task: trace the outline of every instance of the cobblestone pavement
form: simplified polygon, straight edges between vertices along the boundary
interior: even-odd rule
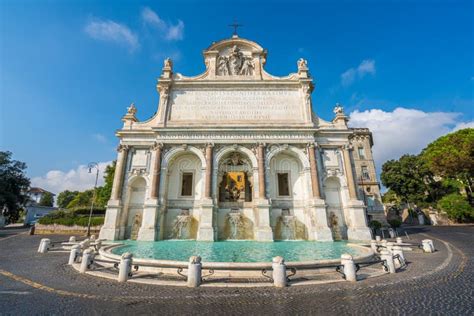
[[[18,230],[20,234],[15,237],[5,236],[5,232],[0,229],[0,315],[63,314],[73,315],[92,314],[191,314],[262,315],[266,314],[319,315],[342,315],[346,314],[385,315],[415,314],[422,315],[474,315],[473,298],[474,271],[473,256],[473,240],[474,226],[450,227],[411,227],[411,239],[418,241],[429,237],[433,238],[438,251],[433,254],[405,253],[410,264],[406,270],[396,274],[384,276],[354,283],[344,282],[324,285],[294,286],[283,289],[269,288],[203,288],[193,289],[136,284],[131,283],[121,284],[111,280],[99,279],[86,275],[80,275],[66,264],[67,253],[50,253],[42,255],[36,252],[41,236],[31,236],[24,234],[25,230]],[[53,241],[67,239],[60,236],[50,236]]]

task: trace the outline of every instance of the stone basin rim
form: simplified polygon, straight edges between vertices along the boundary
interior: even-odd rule
[[[215,269],[258,269],[268,269],[272,267],[272,262],[214,262],[202,261],[202,268],[206,269],[210,268]],[[189,262],[185,261],[168,260],[158,259],[153,259],[137,258],[133,257],[133,264],[140,265],[140,264],[166,268],[175,267],[187,267]],[[287,266],[295,268],[309,266],[316,268],[320,266],[340,264],[341,260],[339,259],[324,259],[320,260],[300,261],[291,261],[285,262]],[[111,251],[116,248],[126,246],[126,244],[120,243],[114,243],[105,246],[99,249],[99,253],[102,257],[120,262],[121,255],[113,254]],[[368,261],[373,258],[374,254],[371,248],[357,244],[352,243],[348,243],[347,246],[357,248],[365,253],[358,256],[354,256],[354,262],[359,263]]]

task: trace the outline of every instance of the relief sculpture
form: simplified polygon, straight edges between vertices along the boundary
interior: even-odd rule
[[[248,76],[253,75],[255,66],[251,57],[245,56],[235,44],[227,56],[222,55],[218,57],[217,65],[217,75],[223,76],[236,75]]]

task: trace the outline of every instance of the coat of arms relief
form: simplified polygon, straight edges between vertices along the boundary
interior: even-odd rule
[[[217,75],[224,76],[233,76],[237,75],[246,76],[250,76],[254,74],[254,70],[255,66],[253,61],[251,57],[244,55],[238,47],[235,44],[227,55],[222,55],[218,56],[217,63]]]

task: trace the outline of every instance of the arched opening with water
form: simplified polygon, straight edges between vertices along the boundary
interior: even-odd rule
[[[346,221],[344,215],[344,210],[341,195],[341,189],[340,180],[336,177],[330,177],[325,180],[324,185],[325,199],[328,206],[327,210],[329,226],[331,229],[334,240],[338,240],[347,239],[347,228]]]
[[[188,151],[184,151],[177,154],[169,163],[167,167],[166,182],[166,186],[164,194],[166,198],[166,206],[162,219],[162,239],[196,239],[200,212],[199,207],[199,203],[203,194],[203,168],[201,159],[195,153]]]
[[[254,170],[250,159],[242,152],[236,150],[225,154],[218,163],[216,187],[217,187],[218,207],[216,219],[218,235],[218,239],[223,240],[242,240],[254,238],[254,218],[252,201],[254,200]]]
[[[271,224],[274,234],[274,240],[303,240],[307,239],[307,228],[305,224],[306,220],[304,205],[308,193],[306,187],[308,185],[302,162],[295,152],[289,150],[285,150],[277,153],[271,158],[268,170],[269,196],[272,202],[271,219]]]
[[[142,224],[143,210],[146,192],[146,188],[147,184],[145,179],[141,177],[135,177],[137,178],[131,179],[127,187],[127,192],[125,200],[125,205],[121,220],[121,232],[122,236],[121,239],[128,239],[137,240],[138,232]]]

